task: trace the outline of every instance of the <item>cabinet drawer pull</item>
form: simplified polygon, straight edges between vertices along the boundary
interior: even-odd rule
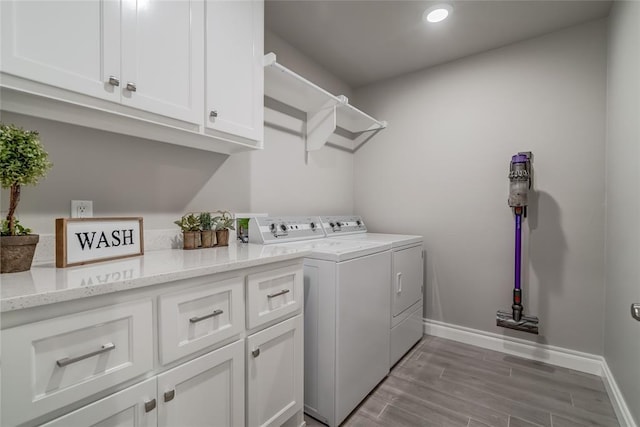
[[[189,319],[190,323],[196,323],[206,319],[220,315],[224,312],[222,311],[224,310],[218,309],[207,315],[199,317],[193,317]]]
[[[164,402],[168,402],[174,399],[175,395],[175,389],[173,390],[171,390],[164,393]]]
[[[120,86],[120,82],[119,79],[114,76],[109,76],[108,83],[113,86],[117,87]]]
[[[132,82],[128,82],[126,86],[127,91],[136,92],[137,90],[136,84]]]
[[[58,360],[57,359],[56,363],[58,367],[63,367],[88,358],[110,351],[115,349],[115,345],[112,343],[109,343],[102,345],[101,349],[79,356],[71,358],[66,357]]]
[[[252,351],[252,355],[255,359],[256,358],[260,355],[260,349],[258,348]]]
[[[280,291],[273,294],[269,294],[268,293],[267,298],[273,298],[278,296],[283,295],[290,292],[290,289],[284,289]]]
[[[145,412],[149,412],[156,408],[156,399],[153,399],[144,403]]]

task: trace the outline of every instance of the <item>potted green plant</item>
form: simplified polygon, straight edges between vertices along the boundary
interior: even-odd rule
[[[200,218],[194,214],[186,214],[179,220],[173,222],[180,227],[183,233],[183,249],[195,249],[199,246],[200,228]]]
[[[6,217],[2,222],[0,236],[0,273],[9,273],[30,270],[36,246],[39,240],[39,234],[30,234],[31,230],[19,224],[15,214],[20,200],[21,186],[26,185],[36,185],[39,179],[45,176],[52,165],[48,160],[48,154],[41,145],[38,132],[25,130],[13,125],[0,124],[0,176],[1,186],[10,190],[9,209]]]
[[[219,210],[215,212],[221,214],[220,216],[216,216],[213,220],[216,233],[217,246],[228,246],[229,238],[229,230],[235,230],[233,225],[234,221],[231,215],[228,211]]]
[[[200,222],[201,246],[204,248],[214,247],[214,230],[212,230],[212,226],[213,226],[211,214],[210,212],[201,212],[199,218]]]

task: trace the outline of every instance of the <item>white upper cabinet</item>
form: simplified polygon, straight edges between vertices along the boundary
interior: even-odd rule
[[[3,1],[2,24],[3,71],[24,78],[87,95],[120,103],[138,109],[195,124],[202,124],[204,64],[204,29],[203,4],[201,0],[168,1],[160,0],[91,0],[87,1]]]
[[[2,110],[226,154],[262,148],[264,79],[263,74],[264,0],[238,1],[200,0],[0,0],[0,90],[3,101]]]
[[[121,81],[122,93],[121,102],[126,105],[169,117],[193,123],[202,123],[204,52],[204,29],[203,4],[201,0],[166,1],[160,0],[122,0],[122,77]]]
[[[242,137],[261,144],[263,137],[263,109],[264,79],[263,74],[264,29],[264,5],[262,1],[229,1],[207,0],[205,5],[206,9],[206,113],[205,122],[208,129]]]
[[[103,99],[119,102],[120,94],[118,88],[108,83],[111,76],[114,83],[120,77],[120,3],[116,1],[68,1],[64,2],[42,1],[1,1],[0,5],[1,21],[1,66],[3,72],[38,82]]]

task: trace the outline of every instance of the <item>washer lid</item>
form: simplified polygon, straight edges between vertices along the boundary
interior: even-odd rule
[[[360,240],[325,239],[316,240],[291,243],[286,243],[282,245],[291,248],[310,250],[312,253],[307,258],[340,262],[381,252],[388,250],[392,247],[390,243],[376,242],[368,242]]]
[[[394,249],[395,248],[415,244],[423,244],[423,236],[413,235],[385,234],[383,233],[362,233],[358,234],[332,236],[331,238],[348,241],[360,240],[364,242],[371,242],[390,243]]]

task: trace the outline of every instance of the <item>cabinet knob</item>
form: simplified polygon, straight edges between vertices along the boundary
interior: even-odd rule
[[[136,92],[137,90],[136,84],[132,82],[128,82],[126,86],[127,91]]]
[[[256,358],[260,355],[260,349],[258,348],[252,351],[252,355],[255,359]]]
[[[149,412],[156,408],[156,399],[153,399],[144,403],[145,411],[146,412],[148,413]]]
[[[214,118],[218,117],[218,111],[216,110],[212,110],[210,113],[210,117]]]
[[[168,402],[174,399],[175,395],[175,389],[173,390],[171,390],[164,393],[164,402]]]
[[[108,83],[113,86],[117,87],[121,84],[120,83],[119,79],[114,76],[109,76]]]

